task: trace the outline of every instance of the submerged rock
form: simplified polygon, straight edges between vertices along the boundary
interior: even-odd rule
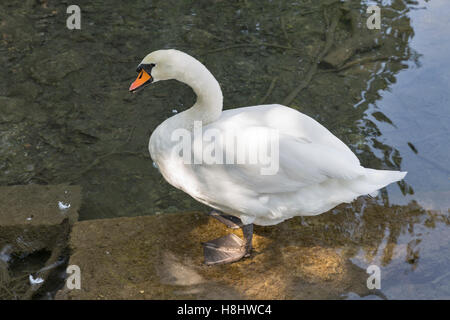
[[[43,249],[52,250],[55,245],[55,240],[61,233],[64,228],[65,221],[72,225],[78,218],[78,211],[81,200],[81,190],[79,186],[57,185],[53,186],[41,185],[27,185],[25,186],[16,186],[0,187],[0,249],[6,246],[12,246],[12,252],[24,254],[32,253]],[[70,208],[61,210],[58,205],[59,202],[70,203]]]
[[[0,187],[0,299],[32,299],[39,291],[40,287],[45,284],[53,269],[63,262],[63,251],[66,247],[71,226],[78,218],[78,211],[81,201],[81,190],[80,186],[56,185],[19,185],[15,186]],[[64,203],[63,209],[59,204]]]
[[[56,54],[52,53],[50,54],[44,50],[39,52],[40,56],[35,57],[35,56],[28,58],[32,61],[25,61],[26,64],[30,65],[31,75],[37,82],[44,84],[57,84],[65,77],[71,73],[86,67],[87,63],[84,56],[73,49]],[[35,63],[36,59],[39,63]]]
[[[11,98],[0,96],[0,106],[1,110],[0,115],[0,123],[17,123],[23,120],[25,116],[25,111],[23,107],[25,104],[24,100],[15,98]]]

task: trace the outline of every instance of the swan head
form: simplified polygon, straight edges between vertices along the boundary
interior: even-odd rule
[[[172,49],[166,50],[158,50],[151,53],[144,57],[144,58],[138,66],[136,70],[138,73],[138,77],[131,85],[129,89],[130,92],[135,92],[153,82],[156,82],[161,80],[180,79],[185,71],[187,66],[192,62],[192,57],[180,51]]]

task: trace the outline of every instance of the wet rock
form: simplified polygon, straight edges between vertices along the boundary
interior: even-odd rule
[[[186,33],[184,35],[184,40],[195,45],[196,46],[203,47],[207,47],[207,44],[215,40],[221,40],[215,36],[211,33],[205,30],[190,27],[186,27],[183,29],[187,29]]]
[[[337,68],[341,66],[357,53],[369,51],[381,45],[379,38],[369,37],[355,36],[345,41],[325,56],[321,62],[324,65],[328,67]]]
[[[12,98],[4,97],[0,96],[0,123],[17,123],[21,121],[25,118],[25,111],[23,108],[25,104],[24,100],[16,98]]]
[[[361,296],[372,294],[366,287],[367,274],[364,269],[357,267],[336,248],[325,243],[320,244],[310,238],[308,233],[299,232],[300,220],[295,218],[273,227],[256,227],[252,257],[230,265],[207,266],[203,264],[203,255],[201,243],[233,232],[242,237],[241,231],[230,230],[214,219],[200,213],[190,213],[157,215],[141,217],[83,221],[76,223],[71,234],[70,245],[72,254],[68,265],[79,265],[81,272],[81,289],[77,290],[62,289],[57,295],[56,299],[291,299],[342,298],[342,294],[349,291],[354,292]]]
[[[59,185],[50,186],[32,185],[20,186],[0,187],[0,299],[31,299],[40,292],[41,287],[45,288],[52,285],[51,275],[53,270],[64,262],[64,256],[63,252],[66,247],[71,226],[78,218],[78,211],[81,199],[81,188],[77,186]]]
[[[343,20],[347,22],[351,30],[351,36],[347,39],[343,41],[336,41],[334,48],[322,59],[321,64],[327,67],[337,68],[343,65],[357,53],[367,52],[382,46],[384,41],[382,40],[381,33],[374,31],[366,30],[365,25],[365,20],[361,18],[361,15],[351,10],[346,3],[342,7],[344,14]]]
[[[43,84],[58,84],[58,82],[69,74],[85,67],[87,63],[82,55],[74,50],[70,50],[56,54],[55,53],[47,54],[46,50],[41,52],[36,56],[30,57],[26,64],[30,66],[31,74],[34,79]]]
[[[13,86],[9,86],[8,89],[8,96],[17,97],[21,97],[25,96],[26,97],[28,101],[34,101],[42,91],[41,88],[32,81],[25,81],[23,82],[17,83]]]
[[[12,246],[11,251],[17,254],[27,254],[45,249],[50,251],[56,246],[55,239],[58,239],[63,232],[68,232],[67,225],[73,224],[78,218],[78,211],[81,199],[81,190],[79,186],[57,185],[53,186],[33,185],[28,185],[24,186],[4,186],[0,187],[0,250],[7,246]]]

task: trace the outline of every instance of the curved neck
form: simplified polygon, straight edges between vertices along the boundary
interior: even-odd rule
[[[202,121],[202,125],[204,126],[218,119],[222,111],[223,105],[223,95],[219,84],[212,74],[205,66],[195,59],[193,59],[173,78],[184,83],[192,88],[197,97],[196,103],[189,109],[170,118],[173,126],[182,127],[191,130],[193,127],[194,121]]]

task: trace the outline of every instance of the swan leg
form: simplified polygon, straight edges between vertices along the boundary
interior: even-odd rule
[[[215,210],[214,210],[209,213],[208,214],[212,217],[223,223],[228,227],[233,229],[237,229],[243,227],[242,221],[237,217],[223,213],[219,211]]]
[[[203,243],[204,250],[205,264],[210,265],[232,263],[250,255],[252,247],[253,228],[253,224],[251,224],[242,226],[244,240],[243,240],[234,234],[231,234]]]

